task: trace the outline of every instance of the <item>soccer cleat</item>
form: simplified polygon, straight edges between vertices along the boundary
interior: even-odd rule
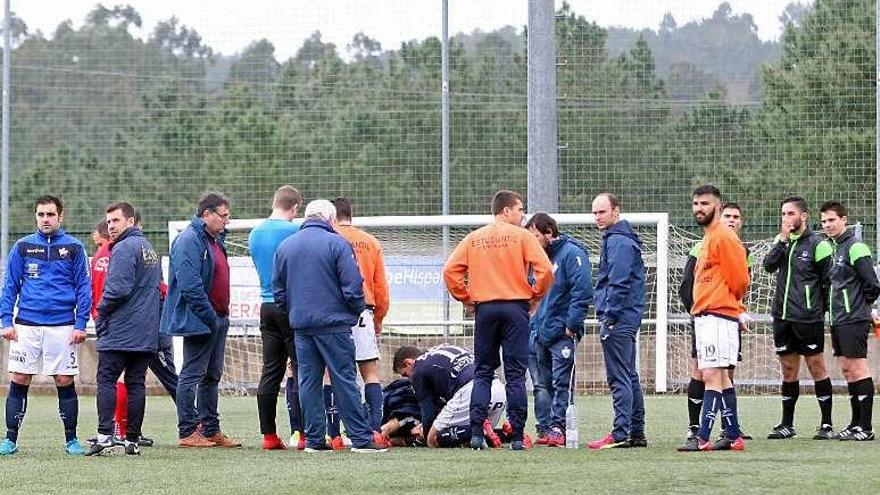
[[[536,435],[537,441],[535,442],[539,445],[548,445],[549,437],[549,431],[541,429],[542,430],[537,430]]]
[[[88,450],[84,455],[87,456],[108,456],[118,454],[124,452],[124,447],[110,440],[104,443],[98,442],[91,444]]]
[[[76,438],[75,438],[65,443],[65,449],[66,453],[70,455],[80,456],[86,454],[86,450],[79,442]]]
[[[591,449],[597,450],[615,448],[628,448],[630,445],[627,439],[616,441],[610,433],[601,439],[595,440],[588,443],[587,447]]]
[[[875,438],[874,432],[871,430],[863,430],[860,426],[856,426],[852,428],[852,432],[848,440],[855,441],[873,441]]]
[[[787,439],[796,437],[796,429],[792,426],[788,426],[780,424],[774,426],[770,434],[768,434],[767,439],[773,440],[782,439]]]
[[[470,447],[474,450],[485,450],[489,448],[484,436],[480,435],[473,435],[470,442]]]
[[[740,451],[744,450],[744,444],[742,436],[740,436],[735,439],[731,439],[725,435],[713,444],[711,444],[711,450],[727,450]]]
[[[291,434],[290,438],[289,443],[290,448],[295,448],[298,450],[304,450],[306,446],[306,440],[305,435],[301,434],[302,433],[298,431],[296,431]]]
[[[855,432],[859,427],[854,425],[848,425],[845,429],[841,430],[838,435],[838,440],[843,441],[847,441],[852,440]]]
[[[307,445],[304,449],[305,452],[310,453],[334,452],[334,450],[332,446],[325,442],[317,446],[311,447]]]
[[[12,455],[18,452],[18,448],[15,442],[13,442],[8,439],[4,439],[0,444],[0,455]]]
[[[496,434],[492,427],[492,425],[488,418],[483,421],[483,431],[484,437],[488,445],[494,448],[499,448],[501,445],[501,441],[500,437]]]
[[[154,444],[154,440],[151,438],[142,435],[138,438],[137,445],[140,447],[152,447]]]
[[[501,428],[503,433],[508,436],[512,435],[514,430],[509,420],[505,420],[502,424]]]
[[[276,434],[267,434],[263,436],[262,445],[262,450],[286,450],[286,446]]]
[[[688,432],[686,436],[686,440],[689,440],[697,437],[697,433],[699,429],[699,425],[690,425],[688,428]]]
[[[628,441],[630,448],[647,448],[648,444],[647,438],[643,435],[639,435],[631,436]]]
[[[126,442],[124,446],[124,451],[126,455],[140,455],[140,450],[138,442]]]
[[[388,449],[392,448],[393,445],[390,439],[386,436],[379,432],[374,432],[373,437],[373,443],[382,447],[383,448]]]
[[[532,440],[530,436],[524,433],[522,441],[512,441],[510,444],[510,450],[528,450],[532,448],[533,444]]]
[[[335,450],[340,451],[345,450],[347,447],[344,441],[342,436],[337,436],[332,439],[330,443],[331,447]]]
[[[696,436],[692,438],[687,439],[685,443],[677,448],[677,451],[682,452],[687,452],[706,451],[713,450],[713,446],[712,442],[703,440]]]
[[[565,437],[561,430],[557,427],[553,427],[547,434],[546,438],[547,440],[545,445],[552,447],[563,447],[565,444]]]
[[[832,425],[828,424],[823,424],[818,426],[813,437],[814,440],[835,440],[839,438],[839,434],[833,430]]]
[[[753,436],[749,434],[744,431],[742,431],[742,427],[740,427],[741,435],[742,439],[745,440],[753,440]]]
[[[383,453],[388,451],[388,448],[373,441],[369,442],[371,443],[361,447],[356,447],[352,446],[350,450],[357,453]]]

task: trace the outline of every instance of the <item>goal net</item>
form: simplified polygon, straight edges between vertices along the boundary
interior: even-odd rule
[[[494,220],[490,215],[359,217],[352,223],[377,237],[383,245],[387,276],[391,293],[391,307],[384,323],[380,346],[383,363],[389,363],[394,352],[400,345],[411,345],[424,349],[442,342],[450,342],[473,349],[473,318],[460,303],[449,298],[442,280],[442,268],[448,254],[467,233]],[[261,342],[259,330],[259,312],[260,296],[258,278],[248,251],[248,235],[263,219],[232,220],[228,226],[227,247],[231,270],[231,322],[222,387],[226,393],[244,394],[253,392],[259,380],[261,364]],[[643,379],[648,390],[666,391],[669,383],[667,365],[667,310],[670,306],[669,263],[669,229],[667,213],[634,213],[622,215],[642,237],[647,275],[647,304],[639,341],[639,361]],[[607,389],[601,348],[597,336],[598,324],[592,307],[587,322],[587,334],[578,347],[577,389],[581,392],[603,392]],[[554,216],[563,231],[583,241],[588,247],[595,274],[597,268],[601,236],[590,214],[559,214]],[[169,236],[171,242],[190,222],[169,222]],[[390,365],[382,366],[383,382],[392,380]],[[175,345],[177,360],[182,359],[180,345]]]
[[[380,344],[382,362],[387,363],[400,345],[411,345],[424,349],[444,341],[472,348],[473,318],[460,303],[450,299],[443,284],[441,271],[448,254],[467,233],[493,220],[489,215],[444,216],[359,217],[353,223],[377,237],[383,245],[391,297],[391,308],[384,324]],[[691,323],[678,295],[682,274],[690,249],[702,237],[697,229],[669,225],[666,213],[623,214],[641,237],[646,271],[646,306],[638,344],[638,363],[644,389],[649,392],[680,392],[687,386],[691,368]],[[228,227],[227,245],[232,273],[231,327],[227,347],[223,389],[230,394],[251,394],[259,381],[262,349],[259,328],[259,282],[249,255],[247,239],[250,232],[263,219],[233,220]],[[779,385],[780,375],[773,344],[770,312],[775,278],[762,269],[763,258],[769,251],[772,239],[746,241],[751,257],[751,283],[745,305],[757,323],[741,337],[744,359],[736,371],[737,386],[745,392],[766,392]],[[605,371],[594,308],[589,309],[585,336],[578,346],[576,388],[579,393],[606,393]],[[554,216],[563,231],[577,238],[588,247],[595,277],[602,238],[591,214],[559,214]],[[170,222],[168,231],[171,241],[189,222]],[[382,367],[384,382],[393,379],[389,364]],[[177,358],[182,358],[180,347],[176,346]],[[841,378],[832,373],[837,386]],[[829,371],[837,367],[829,362]]]

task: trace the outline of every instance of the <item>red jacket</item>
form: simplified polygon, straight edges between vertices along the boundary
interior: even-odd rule
[[[110,242],[108,241],[101,245],[91,259],[91,277],[92,297],[91,316],[94,321],[97,317],[97,309],[100,305],[110,259]]]

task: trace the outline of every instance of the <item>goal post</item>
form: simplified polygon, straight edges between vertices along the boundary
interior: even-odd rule
[[[453,341],[472,347],[473,315],[467,313],[462,305],[449,297],[442,280],[442,267],[451,251],[468,232],[494,221],[493,215],[447,215],[443,216],[393,216],[355,217],[352,223],[376,236],[383,245],[391,297],[391,309],[383,324],[383,351],[393,352],[390,343],[418,343],[423,346],[442,341]],[[669,295],[669,222],[667,213],[625,213],[620,216],[631,224],[643,239],[643,257],[647,271],[646,302],[638,353],[643,380],[657,392],[667,392],[667,338]],[[254,369],[245,370],[231,387],[239,391],[246,391],[258,380],[259,348],[258,312],[259,302],[258,279],[247,249],[247,239],[250,231],[266,219],[232,219],[227,226],[227,250],[230,260],[232,297],[230,338],[248,342],[245,362],[227,363],[227,372],[245,365]],[[601,391],[604,381],[600,344],[591,335],[597,333],[598,321],[592,306],[587,321],[588,334],[579,356],[580,390]],[[594,274],[598,271],[601,236],[592,214],[552,214],[562,230],[580,240],[588,247]],[[190,222],[175,221],[168,224],[169,247]],[[175,361],[179,366],[183,358],[181,340],[175,338]]]

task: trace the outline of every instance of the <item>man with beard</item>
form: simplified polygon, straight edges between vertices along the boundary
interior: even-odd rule
[[[695,438],[689,438],[678,451],[724,450],[744,450],[743,440],[739,429],[735,389],[726,371],[730,366],[736,364],[739,348],[740,317],[745,313],[742,301],[749,283],[749,276],[745,250],[736,234],[721,222],[721,193],[714,185],[703,185],[693,192],[692,211],[696,222],[704,228],[704,235],[695,271],[692,308],[698,363],[706,386],[702,406],[700,427]],[[720,409],[725,435],[713,444],[709,439],[716,415]]]
[[[814,381],[814,387],[821,414],[821,421],[813,438],[819,440],[836,439],[838,435],[832,428],[832,384],[825,367],[824,348],[824,320],[825,302],[823,277],[828,268],[832,253],[830,245],[808,227],[809,216],[806,201],[796,195],[783,200],[781,204],[781,229],[770,251],[764,259],[763,266],[768,273],[778,273],[772,309],[774,344],[781,367],[782,420],[768,435],[767,439],[785,439],[795,437],[794,412],[799,393],[798,378],[802,355]]]
[[[693,327],[693,322],[691,322],[691,377],[687,387],[688,423],[687,439],[694,437],[699,429],[700,415],[705,386],[701,372],[698,365],[696,343]],[[690,312],[693,305],[693,295],[694,273],[697,260],[703,243],[698,241],[692,248],[688,256],[683,272],[682,280],[679,290],[679,296],[686,310]],[[721,222],[740,236],[743,224],[742,209],[736,202],[727,202],[722,205]],[[750,269],[753,261],[748,247],[744,245],[747,255],[747,263]],[[731,381],[734,380],[735,367],[729,367],[727,372]],[[740,348],[737,359],[738,363],[742,361],[742,341],[740,337]],[[753,438],[742,431],[743,439],[748,440]]]

